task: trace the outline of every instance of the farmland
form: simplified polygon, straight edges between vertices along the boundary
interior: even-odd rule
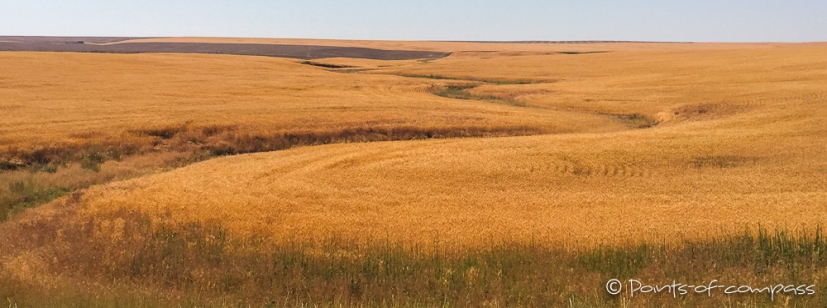
[[[825,44],[500,43],[343,41],[164,38],[119,42],[114,45],[161,43],[214,44],[282,44],[451,53],[441,58],[389,60],[346,57],[303,59],[204,54],[124,54],[29,52],[0,52],[0,190],[5,222],[0,225],[0,273],[12,282],[1,293],[37,305],[32,294],[53,293],[51,305],[105,297],[113,306],[224,303],[217,306],[266,303],[373,306],[546,306],[550,305],[621,306],[623,302],[604,293],[603,285],[609,278],[722,279],[758,284],[780,281],[817,282],[826,278],[823,227],[827,202],[827,64]],[[639,305],[679,304],[704,306],[713,303],[706,298],[670,299],[657,296],[638,300]],[[825,301],[822,285],[817,296],[787,299],[809,308]],[[730,303],[784,304],[759,297],[727,298]],[[693,271],[692,262],[707,266]]]

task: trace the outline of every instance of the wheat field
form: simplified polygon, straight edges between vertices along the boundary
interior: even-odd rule
[[[535,128],[545,132],[567,132],[622,129],[621,125],[612,125],[612,119],[593,115],[551,110],[523,110],[472,101],[445,100],[427,92],[438,83],[392,76],[356,74],[344,75],[301,64],[293,60],[259,57],[192,55],[118,55],[43,53],[5,53],[1,59],[4,69],[0,74],[2,97],[0,107],[3,111],[0,150],[10,159],[15,149],[21,151],[37,147],[114,142],[152,143],[140,139],[149,135],[143,132],[187,125],[195,127],[241,127],[244,134],[294,132],[332,132],[363,127],[444,129],[484,127],[490,129]]]
[[[501,56],[457,55],[430,64],[372,71],[358,75],[381,74],[440,76],[476,80],[529,80],[537,83],[499,85],[486,83],[471,91],[522,101],[529,107],[512,109],[521,111],[564,110],[602,114],[640,114],[658,119],[659,125],[649,129],[604,133],[579,132],[570,134],[507,138],[338,145],[219,159],[161,175],[92,189],[84,197],[92,213],[128,207],[152,213],[169,213],[180,221],[220,220],[238,232],[268,234],[280,238],[303,234],[315,238],[331,234],[427,241],[436,238],[470,244],[488,239],[539,239],[551,243],[599,243],[700,236],[757,225],[792,228],[813,227],[825,220],[824,162],[825,110],[820,105],[827,96],[824,49],[807,45],[775,49],[639,52],[542,56]]]
[[[819,231],[827,217],[827,44],[659,44],[655,43],[523,44],[169,38],[150,41],[307,44],[453,52],[442,59],[391,61],[336,58],[305,61],[261,57],[165,54],[120,55],[56,53],[0,53],[0,161],[11,167],[0,173],[0,193],[23,193],[28,181],[61,187],[64,197],[12,216],[0,226],[0,269],[22,285],[48,289],[85,282],[79,289],[98,289],[109,275],[90,266],[83,279],[67,274],[67,264],[85,264],[71,254],[86,249],[69,239],[73,233],[104,256],[100,267],[119,273],[136,266],[128,240],[142,242],[179,227],[200,239],[182,247],[210,246],[218,238],[238,239],[229,251],[247,256],[255,251],[339,241],[354,244],[356,259],[370,254],[371,243],[379,242],[408,247],[443,247],[472,253],[499,243],[575,254],[603,247],[642,247],[702,242],[766,228],[807,234]],[[174,290],[136,278],[131,283],[110,285],[173,299],[194,295],[178,284],[226,279],[228,262],[213,276],[191,272],[169,283]],[[575,256],[572,270],[585,276],[582,289],[566,289],[548,298],[559,305],[570,294],[584,294],[585,306],[613,306],[617,303],[593,293],[605,275]],[[332,305],[346,292],[358,307],[371,297],[346,277],[321,302]],[[785,275],[781,269],[756,277],[748,267],[734,267],[725,274],[760,281]],[[289,286],[279,293],[283,298],[300,289],[309,295],[295,304],[314,303],[312,288]],[[508,302],[508,295],[488,300],[487,292],[471,296],[468,303]],[[463,287],[479,286],[471,268],[462,267]],[[263,300],[263,295],[217,288],[246,299]],[[254,271],[239,271],[236,280],[253,285]],[[384,289],[378,292],[390,299],[399,294]],[[530,299],[516,306],[544,306]],[[663,270],[639,270],[659,278]],[[823,277],[823,271],[813,270],[808,277]],[[434,298],[422,301],[427,307],[438,302]],[[218,228],[213,235],[206,226]]]

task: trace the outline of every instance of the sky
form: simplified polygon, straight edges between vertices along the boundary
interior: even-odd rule
[[[436,0],[414,1],[379,0],[328,1],[316,0],[271,1],[257,0],[94,0],[72,1],[24,0],[0,0],[0,35],[51,36],[107,36],[130,37],[187,36],[399,40],[533,41],[598,40],[627,41],[722,42],[790,42],[827,41],[827,0],[615,0],[550,0],[474,1]]]

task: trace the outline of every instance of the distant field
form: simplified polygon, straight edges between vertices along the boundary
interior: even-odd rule
[[[499,51],[539,52],[560,51],[603,51],[607,50],[622,51],[706,50],[748,49],[757,48],[771,48],[785,44],[765,43],[741,43],[737,44],[727,43],[681,43],[613,42],[588,41],[574,42],[456,42],[434,41],[400,41],[354,40],[301,39],[245,38],[178,37],[162,37],[158,38],[133,38],[121,42],[126,43],[208,43],[231,44],[277,44],[300,45],[318,45],[342,47],[358,47],[395,50],[413,50],[451,52],[472,51],[482,52]]]
[[[297,305],[307,303],[383,306],[396,299],[431,306],[450,300],[457,306],[542,306],[578,303],[584,307],[617,307],[617,301],[600,292],[606,279],[642,275],[653,279],[729,277],[759,284],[779,280],[822,281],[827,254],[820,231],[827,218],[827,44],[668,44],[646,43],[543,44],[162,38],[129,41],[115,45],[152,43],[325,44],[330,46],[447,52],[450,56],[432,59],[384,60],[343,57],[302,60],[224,55],[0,52],[0,191],[7,221],[0,226],[0,268],[26,290],[60,290],[91,296],[106,286],[166,299],[222,297],[264,303],[268,295]],[[756,230],[786,230],[801,238],[769,237]],[[555,279],[569,275],[587,277],[574,286]],[[827,296],[794,302],[816,308]],[[557,283],[555,289],[537,289],[538,281]],[[692,270],[690,259],[706,266],[704,273]],[[680,303],[689,306],[710,304],[701,299]],[[308,280],[267,280],[280,275]],[[661,300],[642,301],[656,307]]]
[[[439,52],[396,50],[387,50],[358,47],[348,47],[305,45],[267,44],[237,44],[231,43],[225,44],[174,42],[146,42],[124,43],[130,38],[81,38],[21,37],[0,37],[0,51],[74,52],[130,54],[139,53],[184,53],[223,54],[309,59],[338,57],[376,59],[385,60],[429,59],[445,57],[450,53]]]

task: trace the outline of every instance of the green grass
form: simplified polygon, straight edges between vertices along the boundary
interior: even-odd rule
[[[827,277],[823,269],[827,264],[827,242],[821,232],[794,235],[784,231],[771,232],[761,229],[739,235],[722,235],[707,241],[687,241],[678,245],[650,243],[628,246],[603,246],[580,251],[513,243],[492,243],[488,246],[470,249],[445,245],[414,247],[396,244],[389,239],[359,243],[340,239],[272,245],[264,238],[235,238],[215,222],[176,225],[154,222],[140,214],[124,211],[103,220],[126,222],[122,239],[112,241],[92,235],[99,221],[84,222],[72,229],[52,229],[48,221],[15,239],[29,243],[45,238],[58,238],[71,244],[50,252],[44,270],[60,274],[78,284],[45,289],[6,279],[0,287],[0,294],[24,307],[47,306],[80,307],[155,307],[159,306],[216,307],[318,306],[323,307],[481,307],[616,307],[625,302],[634,307],[705,307],[715,305],[770,307],[824,307],[827,301],[825,285],[817,285],[817,295],[794,297],[780,294],[774,302],[767,296],[689,295],[675,299],[667,295],[650,295],[633,298],[608,295],[603,286],[610,279],[638,279],[652,283],[703,283],[715,279],[727,284],[763,286],[778,283],[818,283]]]
[[[431,92],[438,96],[455,99],[485,101],[491,103],[502,104],[521,107],[526,107],[525,103],[513,100],[509,100],[487,95],[478,95],[470,93],[468,90],[476,87],[478,85],[448,85],[450,86],[434,88]]]
[[[26,209],[34,207],[48,202],[63,196],[68,193],[70,189],[59,187],[48,187],[40,185],[32,181],[15,181],[8,184],[8,192],[0,196],[0,222],[7,220],[17,213],[21,212]]]
[[[635,248],[601,247],[586,252],[579,257],[580,265],[587,270],[600,273],[609,277],[614,277],[620,279],[628,279],[632,278],[645,268],[652,254],[646,245],[642,245]]]

